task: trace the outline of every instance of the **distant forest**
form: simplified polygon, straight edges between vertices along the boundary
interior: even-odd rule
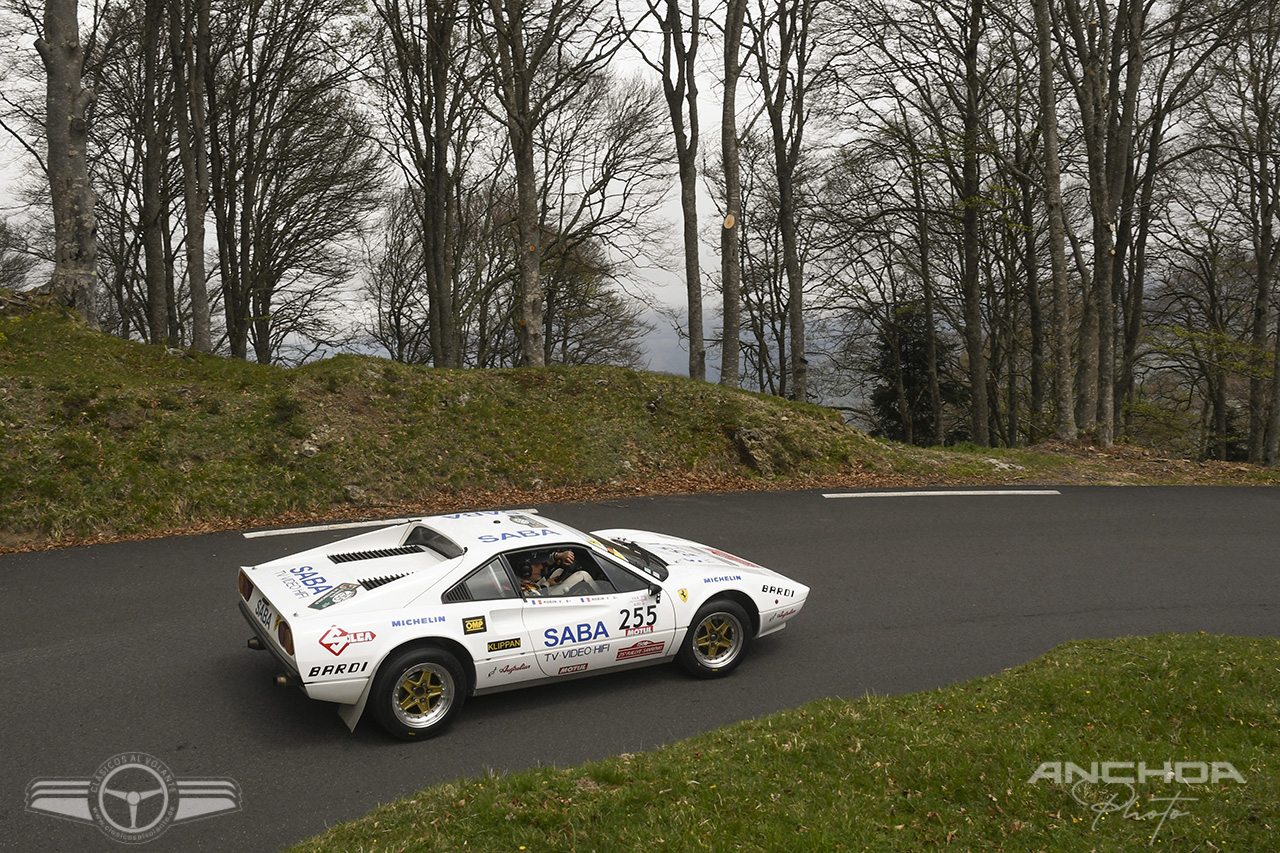
[[[859,400],[856,414],[874,433],[917,444],[1027,445],[1049,436],[1150,444],[1193,456],[1280,464],[1280,354],[1274,273],[1280,253],[1280,1],[1135,3],[1130,0],[721,0],[367,0],[102,0],[0,1],[0,126],[26,154],[19,201],[0,222],[0,287],[47,287],[101,331],[158,344],[291,365],[343,347],[378,351],[402,362],[452,368],[643,363],[646,279],[656,265],[685,283],[686,303],[666,310],[688,347],[690,377],[815,402]]]

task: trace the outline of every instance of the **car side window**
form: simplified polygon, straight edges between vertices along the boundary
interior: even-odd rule
[[[460,582],[451,588],[441,598],[446,602],[490,600],[519,598],[518,593],[505,566],[500,558],[495,558],[473,572]]]
[[[628,592],[642,590],[648,588],[649,582],[639,577],[611,560],[597,554],[593,555],[598,564],[618,592]]]

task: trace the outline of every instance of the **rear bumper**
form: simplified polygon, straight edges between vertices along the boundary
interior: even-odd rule
[[[292,676],[299,677],[299,672],[293,661],[285,655],[277,646],[275,641],[256,618],[255,619],[249,609],[247,602],[242,599],[238,602],[238,608],[243,617],[265,648],[269,650],[280,664],[286,668]]]

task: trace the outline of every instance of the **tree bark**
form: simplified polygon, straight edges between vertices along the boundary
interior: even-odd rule
[[[168,344],[170,319],[166,285],[166,262],[163,231],[165,227],[163,194],[168,146],[160,122],[158,106],[161,96],[159,76],[160,34],[164,16],[164,0],[144,0],[143,59],[142,124],[143,148],[141,227],[144,252],[147,301],[148,339],[151,344]]]
[[[1077,436],[1073,396],[1067,275],[1057,113],[1052,54],[1052,35],[1049,20],[1049,0],[1034,0],[1038,55],[1040,107],[1045,167],[1044,173],[1051,273],[1054,376],[1055,431],[1059,437],[1070,440]]]
[[[741,304],[740,234],[742,213],[739,143],[736,119],[736,102],[738,83],[742,71],[739,54],[747,0],[727,0],[723,61],[724,87],[721,121],[721,143],[725,188],[725,215],[721,232],[721,267],[723,310],[722,354],[720,384],[729,387],[739,387]]]
[[[94,100],[94,91],[84,87],[82,81],[85,53],[78,26],[78,4],[72,0],[46,0],[43,21],[43,35],[34,42],[46,70],[46,133],[48,150],[47,163],[54,222],[54,269],[48,287],[68,306],[82,314],[90,328],[99,328],[97,302],[97,222],[94,208],[95,198],[90,184],[87,155],[88,127],[86,112]]]
[[[208,210],[210,178],[207,149],[206,115],[201,83],[208,63],[209,17],[208,0],[170,0],[170,53],[174,76],[174,112],[183,176],[186,263],[192,315],[192,347],[198,352],[207,353],[212,351],[210,308],[207,289],[207,271],[205,259],[205,217]]]
[[[978,139],[980,124],[979,100],[981,85],[978,75],[978,58],[983,12],[983,0],[971,0],[964,53],[964,68],[966,88],[962,176],[963,279],[962,283],[964,334],[969,363],[968,369],[971,398],[971,425],[972,439],[977,445],[990,445],[987,363],[981,309],[982,293],[979,266],[980,239],[979,228],[980,180],[978,156]]]
[[[649,12],[658,22],[664,38],[660,71],[674,139],[679,181],[687,306],[687,329],[689,349],[689,377],[699,380],[706,379],[706,355],[697,212],[697,197],[699,133],[698,88],[696,83],[697,59],[701,30],[699,0],[692,0],[688,17],[690,29],[686,32],[679,0],[665,0],[665,11],[660,11],[656,3],[650,3]]]

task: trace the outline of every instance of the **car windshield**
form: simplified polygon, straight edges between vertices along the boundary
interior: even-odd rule
[[[605,546],[607,550],[627,561],[630,565],[644,573],[660,581],[665,581],[669,574],[666,562],[652,552],[633,542],[596,537],[599,542]]]

